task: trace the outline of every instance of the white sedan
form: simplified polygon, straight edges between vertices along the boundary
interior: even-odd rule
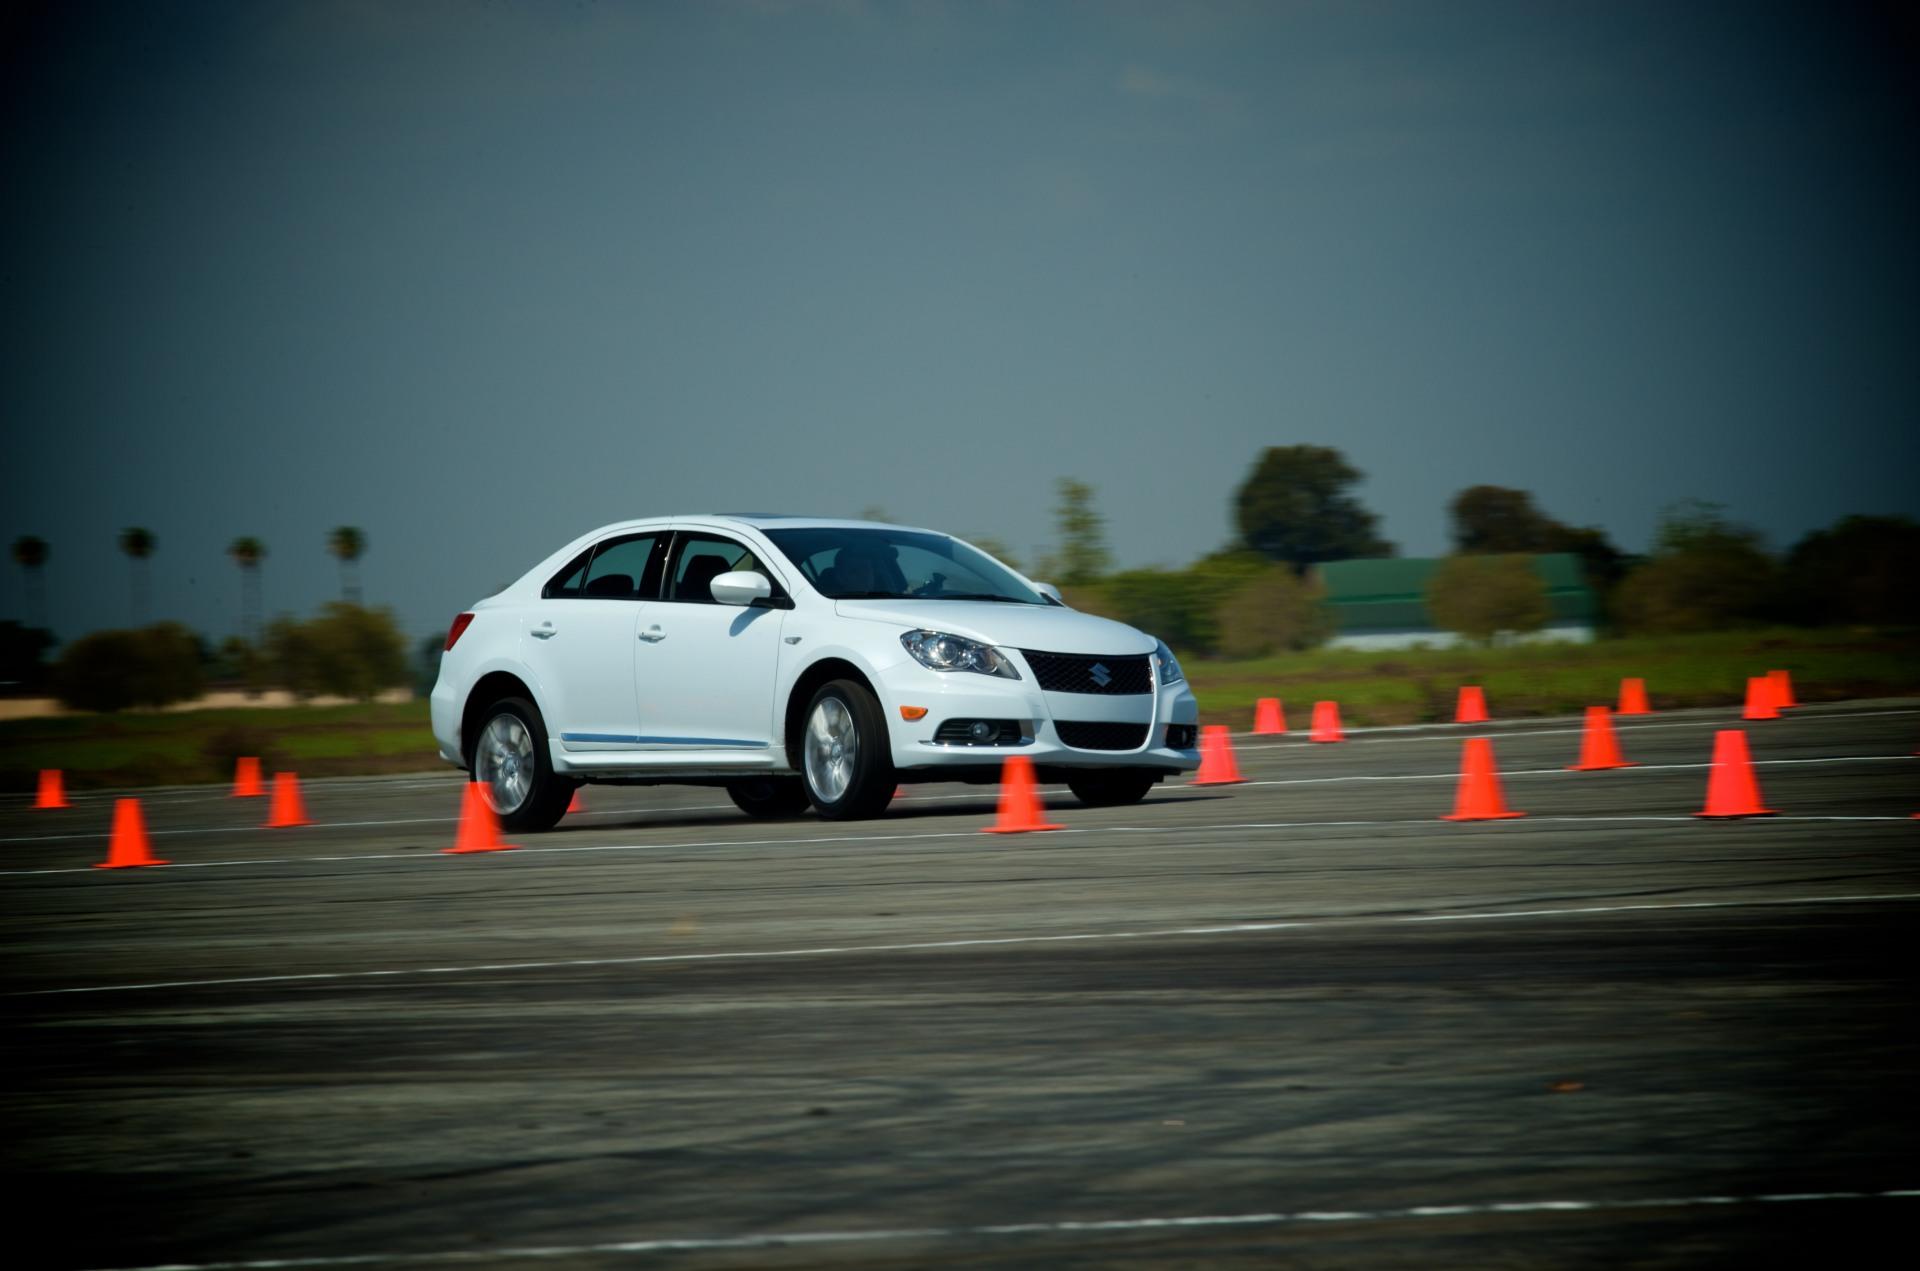
[[[1041,781],[1065,782],[1083,802],[1108,805],[1139,801],[1161,778],[1197,768],[1197,704],[1172,653],[1152,635],[1066,607],[1049,585],[1031,582],[985,553],[944,533],[865,522],[759,515],[705,515],[621,522],[580,537],[453,621],[430,703],[440,754],[482,784],[507,828],[535,832],[555,825],[581,782],[719,784],[749,814],[859,818],[880,814],[902,782],[998,780],[1005,756],[1028,755]]]

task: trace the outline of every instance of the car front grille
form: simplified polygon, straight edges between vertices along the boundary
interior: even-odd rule
[[[1062,743],[1069,747],[1086,750],[1116,751],[1141,749],[1147,738],[1149,725],[1121,722],[1055,721],[1054,727]]]
[[[1153,686],[1148,656],[1095,656],[1028,650],[1021,650],[1042,690],[1052,692],[1104,695],[1133,695],[1151,693]]]

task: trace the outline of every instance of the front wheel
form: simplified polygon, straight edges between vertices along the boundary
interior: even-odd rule
[[[863,685],[847,679],[822,685],[809,704],[800,740],[803,779],[808,796],[823,820],[863,819],[879,815],[891,800],[896,785],[884,718],[871,692]]]
[[[795,777],[754,777],[730,782],[725,787],[733,802],[744,812],[758,818],[782,818],[798,816],[809,808],[810,800],[803,779]]]
[[[1125,769],[1085,770],[1069,776],[1067,782],[1070,790],[1081,802],[1093,806],[1116,806],[1135,803],[1141,800],[1160,779],[1156,772]]]
[[[471,778],[480,785],[505,830],[516,832],[541,832],[552,828],[564,814],[576,786],[553,772],[543,724],[536,708],[523,698],[507,698],[490,705],[473,747]]]

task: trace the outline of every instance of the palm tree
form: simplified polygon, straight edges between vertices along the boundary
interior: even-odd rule
[[[362,599],[357,574],[357,562],[366,549],[365,535],[358,527],[340,526],[331,531],[328,540],[329,551],[336,557],[340,566],[343,598],[349,603],[358,605]]]
[[[147,621],[150,592],[150,579],[148,561],[157,547],[157,539],[151,530],[141,527],[130,527],[122,530],[119,539],[119,547],[131,560],[131,590],[133,625],[142,627]]]
[[[13,559],[25,571],[28,602],[28,620],[31,625],[45,629],[47,625],[43,569],[50,553],[48,543],[37,536],[25,535],[15,540],[12,546]]]
[[[251,642],[257,645],[260,638],[260,588],[259,567],[267,552],[265,545],[257,538],[249,535],[234,539],[227,550],[230,556],[241,569],[242,591],[242,620],[243,632]]]

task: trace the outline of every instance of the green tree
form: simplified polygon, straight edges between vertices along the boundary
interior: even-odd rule
[[[198,696],[205,686],[199,644],[193,633],[176,623],[161,623],[143,629],[95,632],[72,643],[63,652],[54,675],[56,693],[64,704],[79,710],[111,712],[134,706],[160,706]]]
[[[1043,556],[1038,568],[1047,577],[1043,579],[1062,587],[1086,585],[1102,577],[1111,567],[1111,557],[1105,542],[1104,519],[1094,506],[1095,491],[1091,484],[1062,476],[1056,482],[1055,526],[1059,542],[1057,553]]]
[[[340,568],[343,601],[356,605],[361,603],[361,593],[356,565],[366,549],[366,540],[363,531],[354,526],[340,526],[332,530],[328,537],[328,550],[336,559]]]
[[[1436,625],[1484,646],[1504,634],[1523,634],[1541,629],[1551,615],[1547,585],[1527,555],[1454,555],[1442,562],[1428,582],[1425,603]]]
[[[27,619],[42,629],[47,626],[44,568],[50,555],[50,548],[45,540],[33,535],[25,535],[16,539],[12,546],[13,559],[22,569],[26,579]]]
[[[1460,491],[1449,504],[1455,550],[1461,554],[1537,553],[1558,550],[1552,545],[1555,533],[1565,527],[1539,511],[1528,491],[1490,485],[1479,485]]]
[[[261,643],[261,625],[262,617],[260,568],[268,550],[260,539],[250,536],[243,536],[233,540],[226,551],[241,571],[241,595],[242,629],[247,638],[257,645]]]
[[[1276,652],[1311,648],[1323,643],[1333,633],[1334,619],[1319,582],[1301,578],[1285,565],[1265,562],[1260,573],[1229,593],[1216,607],[1217,651],[1227,658],[1263,657]]]
[[[301,698],[325,694],[368,700],[386,688],[405,686],[410,682],[407,642],[390,611],[331,601],[319,616],[303,623],[283,616],[269,627],[265,643],[267,659],[278,682]]]
[[[1907,517],[1854,515],[1803,537],[1789,553],[1785,568],[1795,617],[1810,623],[1848,623],[1920,625],[1920,588],[1915,581],[1915,570],[1920,564],[1920,524]]]
[[[29,627],[12,620],[0,621],[0,692],[36,692],[43,686],[48,675],[44,659],[55,643],[52,633],[43,628]]]
[[[1364,477],[1337,449],[1310,445],[1266,448],[1235,496],[1236,526],[1246,546],[1274,560],[1287,562],[1299,573],[1324,561],[1393,555],[1395,548],[1376,534],[1377,519],[1348,490]]]
[[[1628,631],[1654,633],[1714,630],[1765,620],[1776,614],[1780,594],[1778,568],[1754,530],[1728,522],[1720,505],[1687,499],[1664,510],[1651,557],[1628,573],[1614,593],[1611,606],[1615,619]]]
[[[131,605],[132,619],[136,626],[145,624],[150,606],[150,592],[149,561],[157,547],[157,539],[151,530],[143,527],[129,527],[122,530],[119,537],[119,547],[131,561]]]

